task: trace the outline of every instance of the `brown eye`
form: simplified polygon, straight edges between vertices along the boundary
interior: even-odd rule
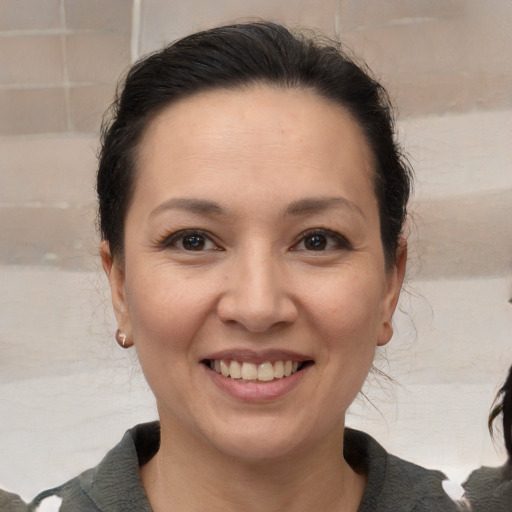
[[[190,235],[182,238],[182,245],[185,250],[196,251],[200,251],[204,249],[206,244],[205,237],[198,235]]]
[[[352,249],[352,246],[345,236],[337,232],[321,228],[309,230],[301,235],[301,239],[292,248],[293,251],[319,252],[340,250],[343,251]]]
[[[187,230],[180,230],[165,237],[162,241],[158,242],[158,247],[167,250],[176,250],[190,252],[199,252],[217,250],[221,250],[221,248],[214,242],[209,234],[200,230],[191,229]]]
[[[304,239],[304,246],[307,250],[311,250],[315,251],[324,250],[327,246],[327,240],[326,236],[318,234],[314,234],[309,236]]]

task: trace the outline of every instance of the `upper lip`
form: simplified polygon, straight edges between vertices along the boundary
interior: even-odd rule
[[[288,360],[301,362],[312,361],[311,357],[304,354],[293,351],[274,349],[268,349],[257,351],[245,349],[227,349],[208,354],[201,360],[234,360],[240,362],[248,362],[256,364],[261,364],[268,361],[272,362],[279,361],[288,361]]]

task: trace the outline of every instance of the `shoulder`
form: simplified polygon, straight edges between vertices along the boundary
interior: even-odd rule
[[[158,448],[159,440],[159,423],[151,423],[137,426],[127,432],[119,443],[111,449],[97,466],[84,472],[60,486],[40,493],[31,503],[26,504],[16,495],[0,491],[0,512],[14,512],[122,512],[129,510],[136,510],[140,512],[151,512],[140,478],[139,466],[151,458]]]
[[[492,510],[494,512],[510,512],[512,501],[512,465],[506,464],[502,467],[482,467],[472,472],[463,486],[465,490],[465,495],[471,505],[473,512],[483,512]]]
[[[59,511],[62,503],[62,498],[59,496],[51,492],[43,493],[37,503],[26,504],[19,495],[5,491],[0,489],[0,512],[55,512]]]
[[[443,482],[448,480],[446,476],[440,471],[428,469],[412,463],[392,455],[388,455],[388,463],[385,480],[386,480],[386,487],[383,493],[385,500],[391,503],[398,501],[396,497],[400,494],[405,502],[411,504],[410,510],[426,512],[435,511],[453,511],[457,510],[457,506],[446,493],[443,487]]]
[[[5,512],[24,512],[28,511],[28,505],[23,501],[19,495],[5,491],[0,488],[0,511]]]
[[[358,512],[394,512],[398,511],[425,512],[437,511],[442,512],[456,511],[457,507],[444,491],[442,483],[446,478],[442,472],[425,468],[387,453],[385,449],[370,436],[362,432],[346,429],[344,454],[347,461],[356,471],[364,471],[367,476],[367,485],[360,508]]]

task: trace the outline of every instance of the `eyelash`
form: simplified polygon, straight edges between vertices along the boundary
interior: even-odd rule
[[[200,239],[203,239],[205,244],[210,242],[215,246],[212,250],[222,250],[212,239],[211,235],[204,231],[199,229],[184,229],[186,230],[181,230],[166,236],[162,240],[157,243],[157,247],[164,249],[174,249],[183,250],[187,252],[202,252],[203,248],[196,251],[191,249],[187,250],[183,246],[179,248],[178,244],[181,240],[182,244],[186,238],[196,237]]]
[[[291,249],[293,251],[304,250],[308,252],[323,252],[335,250],[351,250],[352,246],[345,236],[333,231],[322,228],[315,228],[302,233],[298,241],[294,243]],[[183,250],[187,252],[202,252],[205,250],[222,250],[212,239],[211,234],[199,229],[184,229],[166,236],[156,244],[158,247],[164,249],[174,249]],[[183,243],[185,239],[195,237],[203,241],[205,245],[209,243],[213,244],[214,248],[206,249],[201,247],[196,251],[178,245],[179,242]],[[298,246],[303,243],[309,238],[316,237],[324,237],[326,246],[322,247],[317,250],[304,248],[298,250]]]
[[[335,250],[351,250],[352,246],[347,238],[339,233],[325,228],[315,228],[302,233],[299,240],[294,245],[292,251],[301,250],[296,248],[309,238],[316,236],[326,237],[325,238],[328,245],[329,241],[333,242],[333,247],[323,248],[317,251],[313,249],[302,249],[311,252],[323,252]]]

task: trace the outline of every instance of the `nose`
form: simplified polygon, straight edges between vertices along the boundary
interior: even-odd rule
[[[241,251],[234,259],[226,277],[227,286],[218,303],[217,314],[223,322],[240,326],[248,331],[256,333],[264,333],[276,327],[294,323],[298,315],[297,305],[291,292],[287,277],[280,261],[270,251],[260,250]]]

